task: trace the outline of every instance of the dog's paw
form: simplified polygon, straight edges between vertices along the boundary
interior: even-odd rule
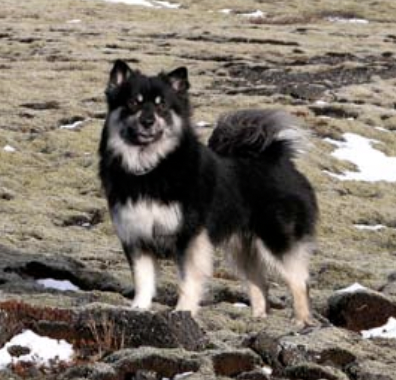
[[[295,318],[294,321],[296,325],[298,328],[303,330],[308,329],[315,328],[320,326],[320,322],[316,320],[311,316],[307,316],[307,317],[299,319]]]
[[[151,301],[149,302],[145,300],[138,299],[134,299],[130,304],[130,307],[134,310],[136,310],[147,311],[151,309]]]
[[[184,304],[179,302],[176,306],[174,310],[174,312],[190,312],[192,317],[196,317],[196,316],[198,313],[199,307],[194,304],[195,305],[188,304]]]
[[[254,309],[253,308],[252,313],[253,318],[257,318],[262,319],[267,318],[268,315],[266,311],[261,309]]]

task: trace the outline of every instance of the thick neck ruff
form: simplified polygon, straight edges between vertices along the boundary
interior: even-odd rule
[[[155,169],[160,163],[164,159],[180,145],[180,141],[183,133],[183,120],[172,111],[172,124],[169,128],[165,129],[162,137],[158,140],[146,146],[132,145],[125,142],[118,132],[110,129],[110,133],[107,148],[111,155],[115,157],[120,157],[122,166],[125,170],[134,175],[139,176],[147,174]]]

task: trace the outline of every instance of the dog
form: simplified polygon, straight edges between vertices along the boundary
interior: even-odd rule
[[[118,59],[111,70],[106,92],[108,110],[99,145],[99,174],[107,200],[112,221],[134,276],[135,293],[132,306],[138,309],[149,309],[156,292],[156,258],[175,258],[179,271],[179,295],[176,310],[190,311],[195,317],[203,295],[205,282],[212,274],[212,255],[215,247],[220,246],[230,251],[239,273],[246,282],[254,317],[265,317],[267,312],[266,298],[268,269],[278,271],[292,292],[295,318],[299,324],[308,325],[312,324],[308,296],[309,256],[315,244],[315,230],[318,208],[314,190],[305,176],[296,169],[293,159],[300,151],[304,133],[289,114],[276,110],[240,110],[220,117],[207,145],[200,142],[191,121],[188,72],[185,66],[153,76],[147,76]]]

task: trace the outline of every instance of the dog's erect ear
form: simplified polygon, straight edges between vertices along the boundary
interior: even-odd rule
[[[167,78],[168,78],[172,86],[175,91],[181,93],[185,93],[189,89],[190,85],[188,81],[188,72],[186,67],[180,67],[167,74]]]
[[[109,87],[117,87],[121,85],[127,81],[133,73],[133,72],[130,68],[127,63],[121,60],[116,60],[112,69],[110,73],[109,84],[108,82]]]

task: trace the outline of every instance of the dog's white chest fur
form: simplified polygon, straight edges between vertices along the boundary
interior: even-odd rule
[[[125,243],[133,243],[141,239],[148,241],[153,241],[157,238],[162,238],[168,236],[172,236],[178,231],[181,224],[182,216],[181,208],[179,203],[175,202],[169,204],[165,204],[160,202],[148,199],[141,199],[135,202],[129,201],[125,204],[119,204],[114,207],[112,211],[113,222],[119,238]]]

